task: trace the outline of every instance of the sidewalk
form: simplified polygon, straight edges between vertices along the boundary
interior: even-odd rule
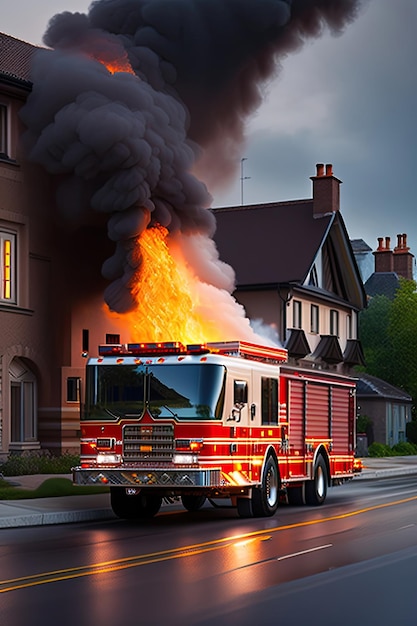
[[[116,519],[110,505],[110,497],[108,493],[85,496],[72,496],[18,500],[0,500],[0,528],[11,528],[66,523]],[[404,457],[368,458],[362,459],[363,467],[361,474],[357,475],[354,480],[372,480],[403,475],[417,474],[417,456],[406,456]],[[11,477],[7,479],[13,484],[30,489],[34,489],[51,476],[45,475]],[[71,479],[70,475],[62,476]]]

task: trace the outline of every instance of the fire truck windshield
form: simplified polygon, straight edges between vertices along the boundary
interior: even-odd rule
[[[206,420],[221,419],[223,410],[226,371],[224,366],[211,364],[176,364],[150,365],[103,365],[87,365],[86,388],[86,399],[82,419],[89,420],[111,421],[125,418],[129,419],[141,417],[146,409],[156,418],[163,419],[194,420]]]

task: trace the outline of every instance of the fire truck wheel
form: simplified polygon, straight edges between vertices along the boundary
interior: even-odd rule
[[[276,460],[273,455],[269,455],[265,463],[262,479],[262,485],[258,488],[254,488],[252,494],[252,509],[255,517],[264,517],[274,515],[278,507],[279,501],[280,480],[278,468]]]
[[[185,509],[191,512],[197,511],[202,508],[206,500],[206,496],[202,495],[184,495],[180,498]]]
[[[305,500],[304,487],[302,486],[298,486],[294,487],[287,487],[287,498],[290,505],[296,506],[300,506],[305,504]]]
[[[140,493],[137,495],[127,495],[124,488],[111,488],[110,492],[111,504],[113,512],[121,519],[149,519],[155,516],[158,512],[162,503],[162,497],[155,494],[148,494]]]
[[[321,454],[317,460],[314,471],[314,479],[305,483],[305,496],[306,504],[314,506],[321,505],[326,500],[328,481],[326,464]]]
[[[252,506],[252,502],[251,499],[247,498],[237,498],[237,509],[239,517],[244,518],[248,518],[253,516]]]

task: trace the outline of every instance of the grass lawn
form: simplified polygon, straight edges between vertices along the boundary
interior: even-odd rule
[[[37,488],[32,490],[14,486],[5,480],[0,479],[0,500],[15,500],[53,497],[77,495],[88,495],[100,493],[105,493],[109,491],[108,487],[84,486],[73,485],[71,481],[66,478],[59,477],[55,478],[48,478]]]

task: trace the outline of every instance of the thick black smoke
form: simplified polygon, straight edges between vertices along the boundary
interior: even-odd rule
[[[133,307],[130,288],[140,261],[132,242],[146,228],[156,222],[165,226],[173,233],[196,233],[210,238],[215,228],[214,217],[208,209],[211,199],[206,187],[190,173],[199,161],[211,170],[211,178],[223,179],[234,172],[243,138],[245,121],[261,102],[262,87],[276,72],[283,57],[301,46],[306,39],[319,36],[325,27],[336,33],[357,16],[360,0],[98,0],[90,6],[88,15],[66,12],[53,17],[43,40],[51,49],[38,52],[33,69],[33,90],[22,113],[31,158],[59,177],[58,203],[62,213],[75,222],[82,224],[92,210],[108,215],[108,235],[116,244],[115,254],[103,264],[103,275],[112,282],[104,297],[112,310],[123,312]],[[102,64],[128,60],[135,73],[120,72],[113,74]]]

